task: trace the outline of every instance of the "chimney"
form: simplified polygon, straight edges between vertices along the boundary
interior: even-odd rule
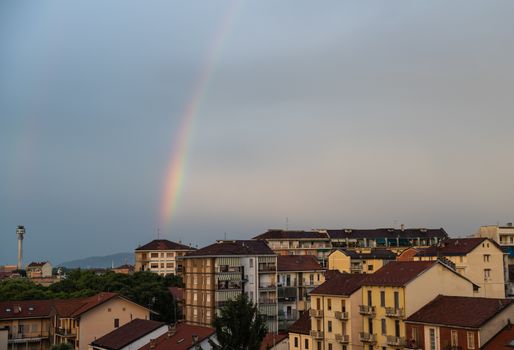
[[[155,349],[155,339],[150,339],[150,349]]]
[[[173,325],[169,325],[168,328],[167,337],[169,338],[173,336],[174,334],[175,336],[176,330],[176,326],[174,323]]]
[[[194,334],[192,336],[192,343],[193,345],[197,344],[198,340],[198,335]]]

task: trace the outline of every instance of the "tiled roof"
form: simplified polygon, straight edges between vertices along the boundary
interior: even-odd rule
[[[310,318],[309,313],[308,311],[303,311],[305,312],[302,312],[299,318],[296,322],[291,325],[288,331],[289,333],[310,334],[311,322]]]
[[[480,348],[483,350],[512,350],[514,347],[514,327],[509,322],[504,328]]]
[[[362,284],[364,285],[385,286],[403,286],[436,264],[438,261],[392,261],[381,268],[372,274],[366,275],[366,277]]]
[[[420,249],[416,256],[438,256],[438,250],[440,254],[444,256],[454,256],[465,255],[469,253],[473,250],[479,245],[485,241],[494,245],[501,249],[495,242],[487,238],[480,237],[478,238],[461,238],[449,239],[445,240],[438,246],[434,245],[430,247],[424,249]]]
[[[371,251],[369,252],[357,252],[353,250],[340,250],[353,259],[374,259],[395,260],[397,256],[394,252],[393,252],[387,249],[371,249]]]
[[[157,239],[135,249],[136,251],[145,250],[195,250],[195,248],[189,246],[163,239]]]
[[[45,261],[41,262],[32,262],[28,265],[29,269],[31,267],[41,267],[48,263],[48,261]]]
[[[277,271],[306,271],[325,270],[321,266],[318,261],[314,256],[310,255],[287,255],[283,256],[277,256]]]
[[[329,238],[326,232],[313,230],[314,231],[305,231],[301,230],[295,231],[285,230],[271,229],[266,232],[259,235],[253,238],[254,239],[304,239],[314,240],[319,239],[327,240]]]
[[[246,255],[275,255],[275,254],[264,241],[254,240],[239,240],[235,241],[220,241],[200,249],[188,253],[185,257],[210,256],[224,256],[231,255],[235,256]]]
[[[45,318],[50,317],[54,300],[31,300],[29,301],[4,301],[0,302],[0,320],[5,319],[35,318]]]
[[[193,345],[193,336],[198,336],[198,342],[201,342],[215,333],[215,328],[196,326],[182,323],[177,326],[174,334],[170,336],[170,333],[166,333],[154,340],[154,350],[185,350],[191,348]],[[150,350],[150,342],[139,349],[140,350]]]
[[[276,334],[270,332],[268,333],[267,333],[261,344],[260,349],[260,350],[264,350],[271,349],[273,346],[278,344],[285,339],[288,338],[288,334],[284,333]]]
[[[183,300],[184,288],[176,287],[170,287],[168,288],[170,292],[177,301],[181,301]]]
[[[412,322],[432,324],[473,328],[479,328],[494,316],[502,311],[511,304],[511,300],[474,297],[444,296],[439,295],[408,318],[406,322]]]
[[[61,317],[71,318],[76,317],[107,301],[120,296],[116,293],[112,293],[104,292],[98,294],[91,297],[59,300],[54,300],[54,304],[58,314]]]
[[[134,319],[130,322],[120,327],[98,339],[94,340],[91,345],[111,350],[118,350],[128,345],[150,333],[165,325],[165,323],[151,320]]]
[[[126,264],[113,268],[117,270],[118,269],[123,269],[134,270],[134,265]]]
[[[340,229],[336,230],[330,229],[326,230],[331,239],[343,239],[347,238],[351,239],[362,238],[389,238],[393,239],[400,238],[426,238],[431,237],[444,238],[449,237],[443,228],[436,229],[414,228],[400,229],[388,228],[366,229],[350,229]]]
[[[355,274],[341,273],[333,276],[322,284],[311,291],[310,294],[335,295],[339,295],[348,296],[352,294],[359,289],[362,285],[363,280],[368,276],[364,274]]]

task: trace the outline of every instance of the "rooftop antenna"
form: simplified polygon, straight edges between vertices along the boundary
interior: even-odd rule
[[[288,231],[288,217],[286,217],[286,231]]]

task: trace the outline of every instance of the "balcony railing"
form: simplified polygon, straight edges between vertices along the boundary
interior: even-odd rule
[[[376,334],[372,334],[364,332],[360,332],[359,335],[360,340],[361,342],[372,343],[376,343],[377,339],[377,338]]]
[[[375,306],[363,305],[359,305],[359,313],[362,315],[367,315],[373,317],[374,317],[376,313]]]
[[[342,344],[348,344],[349,342],[349,335],[345,334],[336,334],[335,337],[336,341]]]
[[[399,347],[403,347],[406,346],[406,339],[402,337],[392,336],[387,335],[387,344],[391,346]]]
[[[277,269],[276,265],[259,265],[259,269],[258,267],[259,272],[275,272]]]
[[[8,343],[18,343],[35,342],[39,342],[45,339],[49,339],[49,332],[34,333],[30,332],[28,333],[24,333],[10,334],[8,337]]]
[[[215,272],[218,273],[242,273],[243,271],[243,267],[241,266],[230,266],[226,267],[222,266],[218,266],[215,268]]]
[[[335,311],[334,315],[336,319],[341,320],[348,320],[349,317],[348,312]]]
[[[321,331],[312,330],[311,329],[310,334],[314,339],[323,339],[323,331]]]
[[[310,308],[309,315],[312,317],[319,318],[323,317],[323,310],[311,309]]]
[[[55,330],[56,335],[63,337],[75,337],[76,335],[76,330],[74,329],[56,328],[56,332]]]
[[[403,308],[387,307],[385,309],[385,313],[387,317],[400,318],[404,317],[404,312]]]
[[[259,298],[259,304],[275,304],[277,303],[277,299],[269,298]]]
[[[259,284],[259,289],[276,290],[276,288],[277,288],[275,284],[261,284],[260,286]]]

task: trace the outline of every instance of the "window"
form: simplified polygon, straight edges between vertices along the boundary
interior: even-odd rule
[[[319,309],[317,310],[321,309],[320,300],[320,298],[316,298],[316,309]]]
[[[193,294],[193,301],[197,301],[197,294],[195,291]]]
[[[322,344],[319,340],[317,343],[317,350],[322,350]]]
[[[114,320],[114,327],[117,328],[119,327],[119,320],[120,319],[116,318]]]
[[[174,253],[172,252],[170,252],[166,254],[168,258],[170,258],[174,257]]]
[[[298,345],[298,337],[294,337],[294,347],[296,347],[297,349]]]
[[[411,337],[413,341],[417,344],[418,342],[418,328],[416,327],[412,327],[411,332]]]
[[[163,263],[161,263],[160,266],[162,268],[164,268],[165,264]]]
[[[454,330],[452,330],[451,333],[451,345],[454,346],[458,346],[458,332]]]
[[[254,264],[253,258],[250,258],[249,264],[250,266],[248,267],[252,268],[255,267],[253,266]]]
[[[383,335],[386,335],[387,334],[386,325],[386,319],[382,318],[384,319],[381,319],[381,331]]]
[[[329,320],[327,324],[328,332],[329,333],[333,332],[332,331],[332,321]]]
[[[367,293],[368,306],[372,306],[372,291],[370,290],[368,290]]]
[[[328,310],[332,310],[331,300],[329,297],[327,300],[327,308]]]
[[[484,269],[484,280],[489,280],[491,276],[491,269]]]
[[[197,308],[193,308],[193,316],[196,317],[197,317],[198,313],[198,312]]]
[[[193,282],[194,284],[198,284],[198,277],[199,276],[195,275],[193,277]]]
[[[305,339],[305,344],[304,348],[307,349],[309,349],[309,343],[308,339]]]
[[[368,271],[373,271],[373,265],[368,265]]]
[[[399,293],[400,292],[396,291],[394,293],[394,307],[398,309],[399,307]]]
[[[380,305],[381,307],[385,307],[385,291],[380,291]]]
[[[436,343],[435,332],[435,328],[429,328],[429,346],[430,346],[429,350],[436,350]]]
[[[151,253],[151,258],[158,258],[159,256],[159,254],[157,253]]]
[[[310,274],[310,285],[313,285],[314,283],[314,275],[312,274]]]
[[[488,254],[484,254],[483,256],[484,262],[489,262],[490,260],[490,255]]]
[[[475,342],[474,333],[472,332],[467,332],[467,345],[468,349],[475,349]]]
[[[332,350],[332,345],[330,342],[328,345],[328,350]]]
[[[211,295],[210,294],[206,294],[206,301],[209,302],[211,301]]]
[[[109,309],[106,311],[111,312],[111,308],[107,308]]]

